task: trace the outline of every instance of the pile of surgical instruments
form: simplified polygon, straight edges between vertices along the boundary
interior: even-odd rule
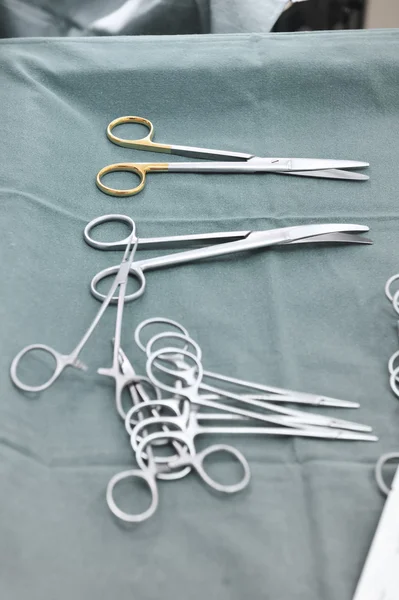
[[[117,214],[102,215],[90,221],[84,229],[84,239],[87,244],[98,250],[124,250],[123,258],[119,265],[104,269],[94,276],[90,285],[92,296],[103,302],[96,316],[74,349],[67,356],[44,344],[35,344],[27,346],[18,353],[12,362],[10,372],[13,383],[21,390],[37,393],[50,387],[68,366],[87,371],[87,366],[80,360],[79,356],[110,304],[117,304],[113,363],[111,369],[101,369],[99,373],[112,377],[116,382],[119,377],[118,354],[122,328],[123,312],[125,303],[135,300],[144,294],[146,287],[145,271],[168,267],[197,261],[203,259],[274,246],[288,246],[294,244],[343,243],[350,244],[372,244],[371,240],[360,235],[370,229],[366,226],[349,224],[311,224],[260,231],[248,231],[220,232],[205,234],[151,238],[138,238],[136,234],[136,224],[129,216]],[[32,351],[38,351],[49,354],[55,360],[55,370],[48,380],[38,385],[25,384],[18,374],[18,368],[22,358]],[[92,230],[102,225],[121,221],[130,228],[130,233],[126,238],[113,242],[104,242],[92,238]],[[193,249],[141,260],[135,260],[136,251],[142,249],[171,248],[169,247],[202,246]],[[99,283],[113,275],[113,282],[107,294],[101,293],[98,288]],[[128,294],[127,287],[129,276],[137,280],[138,288],[135,292]]]
[[[245,457],[235,447],[221,443],[208,446],[202,451],[196,450],[196,438],[203,435],[222,436],[294,436],[332,440],[376,441],[377,437],[371,434],[371,427],[354,422],[288,407],[293,404],[323,407],[358,408],[358,403],[263,385],[205,370],[203,366],[201,348],[180,323],[164,318],[153,318],[142,322],[135,331],[135,342],[146,354],[146,377],[138,376],[123,350],[119,347],[118,358],[121,373],[129,378],[129,408],[123,406],[122,394],[116,395],[117,409],[124,422],[138,467],[117,474],[110,480],[107,490],[107,501],[110,509],[119,518],[127,522],[139,522],[148,518],[155,512],[159,500],[157,479],[177,480],[194,470],[207,485],[217,492],[229,494],[241,491],[250,482],[250,469]],[[127,513],[118,506],[114,497],[114,488],[120,481],[134,478],[144,480],[151,493],[151,506],[141,513]],[[241,466],[242,476],[236,483],[225,484],[217,481],[206,470],[205,459],[223,451]],[[142,340],[143,329],[156,325],[162,325],[162,331],[152,336],[145,345]],[[156,452],[160,446],[167,446],[168,454]]]
[[[142,324],[136,332],[136,340],[148,356],[146,378],[138,377],[121,349],[124,304],[143,295],[146,287],[145,271],[253,249],[295,244],[332,243],[366,244],[371,242],[360,234],[368,230],[366,226],[346,224],[312,224],[261,231],[246,231],[154,238],[137,238],[135,221],[124,215],[104,215],[91,221],[84,230],[84,240],[92,247],[102,250],[124,250],[120,265],[104,269],[92,278],[91,292],[101,305],[94,319],[74,349],[68,354],[63,354],[44,344],[29,345],[18,353],[11,364],[11,377],[14,384],[23,391],[36,392],[49,388],[67,367],[87,370],[79,356],[109,306],[116,303],[116,313],[112,363],[110,367],[98,369],[98,373],[114,379],[117,410],[126,424],[139,468],[115,476],[109,484],[107,497],[111,510],[123,520],[135,522],[148,518],[158,505],[157,479],[178,479],[193,469],[214,489],[228,493],[239,491],[248,484],[250,476],[248,464],[240,451],[220,443],[201,452],[196,451],[194,440],[197,435],[206,433],[223,434],[296,436],[327,439],[373,441],[378,439],[369,433],[371,428],[360,424],[296,410],[282,406],[289,403],[346,407],[359,406],[354,403],[257,385],[203,370],[200,348],[183,327],[178,325],[178,332],[165,331],[154,337],[144,347],[138,336],[146,323]],[[132,476],[144,479],[152,492],[151,508],[139,515],[129,515],[118,508],[113,497],[113,488],[119,480]],[[226,485],[215,482],[204,469],[204,458],[220,450],[229,453],[242,465],[243,477],[238,483]],[[55,360],[55,369],[48,380],[38,385],[30,385],[20,379],[26,377],[26,366],[20,364],[23,358],[33,350],[48,354]],[[127,238],[114,242],[102,242],[93,238],[91,231],[102,224],[118,221],[131,227]],[[136,251],[145,248],[180,247],[185,245],[202,247],[141,260],[135,260]],[[154,450],[164,442],[173,447],[174,455],[160,458]],[[241,391],[230,391],[205,382],[205,378],[240,387]],[[112,282],[106,295],[99,291],[98,284],[110,276]],[[138,282],[138,289],[130,295],[126,289],[130,275]],[[123,407],[123,397],[128,389],[133,403],[127,412]],[[40,360],[36,365],[36,375],[41,365]],[[212,421],[217,423],[213,426],[206,424]]]
[[[398,388],[399,380],[399,349],[391,355],[388,362],[389,378],[390,386],[394,394],[399,398],[399,386]],[[385,293],[387,297],[392,304],[393,308],[397,315],[399,315],[399,289],[395,292],[392,291],[392,287],[394,283],[399,281],[399,274],[395,274],[388,279],[385,286]],[[399,319],[397,325],[397,332],[399,336]]]

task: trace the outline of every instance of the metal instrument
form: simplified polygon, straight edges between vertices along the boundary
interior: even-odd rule
[[[225,444],[214,444],[199,452],[195,450],[194,439],[189,439],[175,431],[169,431],[163,422],[158,438],[159,442],[168,440],[177,451],[176,455],[170,457],[162,455],[156,460],[153,447],[158,440],[146,433],[146,428],[150,423],[143,416],[147,410],[151,409],[152,419],[161,418],[157,411],[162,406],[163,400],[150,400],[143,390],[141,383],[134,382],[134,377],[138,381],[135,371],[121,347],[119,353],[119,363],[121,370],[132,382],[128,386],[133,402],[132,409],[127,413],[126,418],[131,424],[131,414],[134,409],[138,425],[145,425],[140,427],[142,448],[135,455],[140,457],[138,461],[139,468],[122,471],[111,478],[107,487],[106,497],[108,505],[114,515],[125,522],[136,523],[144,521],[154,514],[158,506],[159,498],[157,479],[176,479],[186,476],[193,468],[206,484],[216,491],[229,494],[238,492],[245,488],[250,480],[250,469],[247,461],[240,451],[233,447]],[[117,504],[114,497],[114,490],[117,484],[127,479],[134,480],[140,479],[146,483],[151,496],[149,507],[141,513],[128,513],[120,508]],[[223,484],[216,481],[207,472],[204,460],[210,456],[222,452],[229,455],[242,467],[242,477],[235,484]],[[177,414],[180,414],[177,407]]]
[[[109,165],[101,169],[97,175],[96,182],[100,190],[109,195],[123,197],[129,196],[139,193],[144,187],[147,173],[160,172],[232,173],[272,173],[324,178],[355,180],[367,180],[368,176],[362,173],[346,171],[348,169],[368,167],[369,163],[362,161],[295,158],[268,158],[258,157],[248,153],[233,152],[188,146],[162,144],[153,142],[154,128],[152,123],[147,119],[136,116],[125,116],[114,120],[107,126],[107,136],[110,141],[119,146],[141,150],[171,154],[187,157],[204,159],[211,162],[134,163],[118,163]],[[141,179],[136,187],[129,189],[115,189],[104,184],[102,180],[104,176],[117,171],[125,171],[133,173]],[[114,128],[119,125],[132,123],[143,125],[149,129],[148,135],[142,138],[132,140],[120,138],[113,133]]]
[[[161,390],[171,393],[176,393],[176,386],[171,386],[160,379],[156,373],[156,369],[166,372],[180,382],[179,395],[184,397],[194,404],[220,410],[226,410],[230,413],[264,421],[291,426],[313,425],[367,432],[371,431],[370,427],[347,421],[317,415],[284,407],[278,404],[268,403],[268,396],[258,399],[230,392],[203,382],[204,370],[201,361],[201,353],[198,344],[190,338],[181,334],[164,332],[157,335],[151,339],[146,348],[148,358],[147,365],[147,374],[151,382]],[[152,347],[155,342],[166,338],[177,338],[183,340],[195,349],[195,353],[183,349],[177,350],[176,346],[169,346],[153,351]],[[216,394],[222,398],[235,401],[250,407],[245,409],[233,406],[230,401],[227,405],[199,396],[199,390]],[[173,361],[177,368],[173,369],[160,368],[159,358],[169,361]],[[263,412],[267,410],[282,416],[272,416]],[[257,408],[262,408],[262,413],[254,412]]]
[[[117,310],[115,326],[115,337],[112,367],[99,369],[97,373],[114,378],[116,387],[116,396],[120,395],[122,388],[126,385],[128,380],[122,374],[119,369],[118,356],[120,345],[124,305],[126,296],[126,289],[130,268],[133,263],[138,241],[136,234],[135,222],[131,221],[131,232],[123,245],[125,249],[121,263],[113,269],[114,280],[108,292],[104,297],[100,308],[95,318],[74,349],[68,354],[63,354],[45,344],[35,344],[27,346],[16,355],[11,365],[10,372],[13,383],[19,388],[25,391],[36,392],[44,390],[50,387],[67,367],[72,367],[87,371],[87,366],[79,359],[79,355],[99,323],[105,311],[112,302],[117,302]],[[24,383],[19,377],[17,371],[21,359],[33,351],[38,350],[48,354],[55,360],[55,368],[53,373],[47,381],[39,385],[32,385]],[[96,219],[96,225],[108,221],[108,215]],[[130,294],[131,300],[136,294]],[[139,290],[136,296],[141,295]],[[114,293],[118,292],[117,297]]]
[[[132,294],[128,294],[124,297],[126,302],[134,300],[144,293],[146,285],[144,272],[214,257],[261,248],[299,243],[313,243],[320,237],[325,241],[332,243],[373,243],[368,238],[360,238],[359,234],[370,230],[367,226],[348,224],[333,224],[302,225],[262,231],[236,232],[228,232],[229,237],[236,235],[239,238],[234,241],[225,241],[215,244],[175,253],[162,255],[132,262],[130,266],[130,275],[137,280],[139,288]],[[116,221],[126,223],[129,227],[134,228],[134,221],[128,216],[116,214],[111,214],[92,220],[86,227],[84,233],[85,241],[94,248],[104,250],[118,249],[125,246],[127,238],[114,242],[103,242],[93,239],[91,232],[100,223]],[[193,236],[172,236],[174,237],[150,238],[138,241],[138,249],[148,247],[152,249],[167,246],[176,243],[180,246],[185,242],[190,246],[193,241]],[[105,295],[97,290],[99,282],[117,272],[118,266],[107,268],[101,271],[91,280],[91,291],[93,296],[100,300],[104,299]],[[204,236],[199,235],[195,236],[194,244],[199,244],[202,236],[205,244],[209,241],[209,233]],[[220,242],[221,233],[211,235],[219,237]]]
[[[386,464],[390,461],[399,461],[399,452],[390,452],[392,453],[387,453],[381,456],[377,462],[375,468],[375,478],[378,486],[380,490],[384,495],[388,496],[391,490],[391,489],[387,484],[384,478],[383,471]]]
[[[389,380],[390,386],[394,394],[399,398],[399,366],[398,362],[399,354],[399,349],[390,356],[388,363],[388,368],[390,377]],[[392,289],[394,284],[399,281],[399,274],[396,274],[388,279],[385,286],[385,292],[386,296],[391,303],[397,315],[399,315],[399,289],[394,293]],[[397,322],[397,331],[399,336],[399,319]]]
[[[122,262],[116,266],[104,269],[92,278],[91,289],[93,296],[102,301],[102,305],[96,317],[80,341],[70,354],[65,355],[46,345],[40,344],[29,345],[19,352],[11,364],[11,379],[16,386],[25,391],[36,392],[46,389],[54,383],[66,367],[72,367],[84,370],[88,367],[78,359],[80,354],[110,303],[117,303],[118,309],[116,318],[115,341],[113,363],[111,369],[100,369],[100,373],[114,378],[116,383],[116,397],[120,397],[120,392],[126,384],[117,366],[124,303],[138,298],[144,293],[146,284],[144,273],[146,271],[242,251],[282,244],[314,242],[319,236],[334,242],[336,234],[338,243],[349,239],[350,243],[372,243],[366,238],[360,241],[355,233],[355,241],[349,232],[361,233],[368,231],[368,227],[359,225],[339,224],[304,225],[257,232],[238,232],[238,239],[232,241],[137,261],[133,260],[137,248],[149,246],[154,247],[154,238],[150,238],[150,242],[144,238],[144,244],[137,238],[135,222],[129,216],[110,214],[93,219],[84,229],[84,240],[93,247],[100,250],[125,249]],[[55,369],[50,378],[39,386],[23,383],[17,373],[20,361],[29,353],[38,350],[51,355],[55,361]],[[95,240],[91,234],[95,227],[114,221],[126,223],[130,228],[130,234],[125,238],[115,242],[103,242]],[[108,293],[104,294],[97,290],[98,282],[112,275],[115,279]],[[139,286],[135,292],[127,294],[126,289],[128,276],[133,276],[138,280]],[[175,242],[177,238],[156,238],[156,244],[161,246]],[[178,236],[177,244],[182,244],[184,236]],[[122,414],[121,403],[117,400],[118,411]],[[192,243],[192,236],[188,236],[187,244]],[[201,236],[196,236],[195,243],[199,242]]]
[[[372,243],[360,235],[369,229],[362,225],[340,224],[303,225],[258,232],[247,231],[138,239],[134,221],[123,215],[105,215],[91,221],[84,230],[84,239],[92,247],[103,250],[124,250],[120,265],[100,271],[91,281],[91,291],[102,303],[97,315],[72,352],[65,355],[44,344],[29,345],[16,355],[11,365],[11,379],[22,391],[37,392],[50,387],[67,367],[88,369],[78,357],[110,304],[117,303],[112,365],[108,368],[100,368],[97,373],[113,378],[115,385],[115,400],[117,411],[124,421],[138,467],[116,474],[107,486],[107,501],[112,513],[126,522],[139,522],[151,517],[158,505],[158,480],[183,478],[193,470],[213,490],[229,494],[241,491],[250,481],[250,467],[240,451],[227,444],[215,444],[199,452],[194,442],[199,434],[279,435],[329,439],[375,441],[370,427],[350,421],[304,412],[284,405],[290,403],[326,406],[357,407],[356,403],[257,384],[203,370],[201,349],[181,325],[165,320],[177,327],[179,333],[163,332],[152,337],[145,348],[139,338],[141,331],[150,321],[142,323],[134,334],[139,346],[148,353],[147,376],[138,375],[121,348],[123,313],[125,303],[141,296],[145,289],[145,271],[262,247],[283,246],[298,243]],[[129,514],[117,505],[114,495],[115,485],[126,479],[140,479],[146,483],[151,495],[150,506],[140,514]],[[20,362],[28,353],[38,350],[49,354],[55,361],[54,371],[47,381],[38,385],[25,384],[19,375]],[[227,484],[216,481],[207,470],[206,458],[221,452],[227,453],[231,460],[240,466],[242,474],[238,481]],[[92,238],[92,230],[98,226],[121,220],[130,227],[129,236],[115,242],[102,242]],[[136,249],[195,245],[193,249],[142,260],[135,260]],[[112,285],[106,295],[96,289],[100,280],[113,275]],[[128,276],[136,277],[140,287],[133,293],[127,294]],[[241,388],[239,392],[223,389],[222,382]],[[216,385],[204,382],[204,375],[220,383]],[[166,445],[170,454],[159,453],[157,448]],[[130,396],[128,408],[125,404],[126,390]],[[160,348],[154,347],[167,340],[169,344]],[[164,381],[164,377],[173,379],[173,385]]]
[[[233,447],[222,444],[213,445],[198,453],[194,442],[199,435],[290,436],[340,440],[377,441],[376,436],[370,434],[371,428],[358,423],[283,407],[281,402],[304,403],[326,406],[358,407],[358,404],[256,384],[211,373],[211,377],[234,384],[238,387],[269,390],[254,397],[245,393],[238,393],[205,384],[203,378],[206,372],[203,368],[201,348],[189,335],[186,329],[177,322],[162,318],[144,320],[135,330],[135,339],[139,346],[147,355],[147,376],[157,394],[154,399],[132,393],[133,402],[125,417],[125,427],[128,434],[138,468],[118,473],[110,480],[107,491],[107,501],[110,509],[118,518],[128,522],[140,522],[150,517],[155,511],[159,503],[158,479],[177,479],[186,476],[193,467],[203,481],[215,491],[230,493],[238,492],[248,485],[250,477],[249,467],[243,455]],[[140,478],[146,483],[151,496],[149,507],[140,513],[127,513],[118,506],[114,497],[114,489],[121,480]],[[241,465],[243,474],[239,482],[227,485],[214,480],[205,469],[204,460],[207,456],[225,450]],[[144,328],[161,324],[169,329],[152,336],[145,346],[140,338]],[[120,350],[120,365],[124,373],[135,373],[125,354]],[[159,443],[168,443],[172,448],[173,454],[156,454],[156,448]],[[179,331],[170,331],[171,327]]]
[[[300,404],[344,408],[359,408],[359,403],[346,400],[342,400],[321,395],[295,391],[288,389],[267,385],[261,384],[227,376],[204,369],[203,372],[204,377],[221,381],[245,390],[243,396],[255,399],[258,398],[265,398],[264,394],[266,393],[268,402],[293,402],[293,397],[296,404]],[[137,327],[134,333],[134,338],[137,345],[144,353],[148,344],[144,344],[141,338],[142,331],[147,327],[155,325],[168,325],[168,333],[171,327],[179,332],[189,339],[190,335],[186,328],[176,321],[162,317],[155,317],[143,321]],[[183,369],[186,368],[184,360],[180,365]],[[258,391],[257,395],[253,395],[253,390]],[[153,336],[148,343],[153,341]],[[248,392],[252,390],[252,394]],[[258,393],[261,392],[263,396]]]

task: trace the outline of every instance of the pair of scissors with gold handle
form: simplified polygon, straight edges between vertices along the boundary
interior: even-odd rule
[[[152,123],[147,119],[136,116],[125,116],[114,120],[107,126],[107,136],[110,141],[120,146],[140,150],[171,154],[187,157],[205,159],[200,162],[138,163],[115,163],[102,168],[97,175],[96,182],[100,190],[109,195],[123,197],[129,196],[139,193],[144,187],[147,173],[160,172],[231,173],[271,173],[324,178],[355,180],[367,180],[368,176],[360,172],[345,170],[356,168],[368,167],[370,163],[359,161],[298,158],[288,158],[258,157],[252,154],[202,148],[192,146],[170,145],[153,142],[154,128]],[[136,187],[128,189],[116,189],[108,186],[102,181],[106,175],[118,171],[132,172],[141,179]],[[125,139],[115,135],[114,130],[118,125],[137,124],[144,125],[149,131],[145,137],[138,139]]]

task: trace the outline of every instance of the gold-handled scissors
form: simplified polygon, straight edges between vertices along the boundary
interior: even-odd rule
[[[345,169],[368,167],[369,163],[360,161],[295,158],[264,158],[255,156],[251,154],[186,146],[161,144],[153,142],[154,128],[152,123],[147,119],[136,116],[125,116],[114,120],[107,126],[107,136],[110,141],[120,146],[148,151],[158,152],[208,160],[203,162],[147,163],[118,163],[109,165],[101,169],[97,175],[96,182],[100,190],[109,195],[123,197],[129,196],[139,193],[144,187],[147,173],[156,172],[186,172],[209,173],[254,173],[263,172],[325,178],[355,180],[366,180],[370,177],[362,173],[347,171]],[[102,180],[105,175],[119,171],[125,171],[135,173],[141,180],[136,187],[128,189],[115,189],[104,184]],[[149,132],[145,137],[139,139],[131,140],[118,137],[113,133],[114,128],[123,124],[140,124],[148,128]]]

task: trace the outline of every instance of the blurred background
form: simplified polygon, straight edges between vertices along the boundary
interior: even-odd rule
[[[399,0],[295,0],[288,2],[284,0],[0,0],[0,37],[127,35],[157,35],[176,34],[278,32],[393,27],[399,27]]]

